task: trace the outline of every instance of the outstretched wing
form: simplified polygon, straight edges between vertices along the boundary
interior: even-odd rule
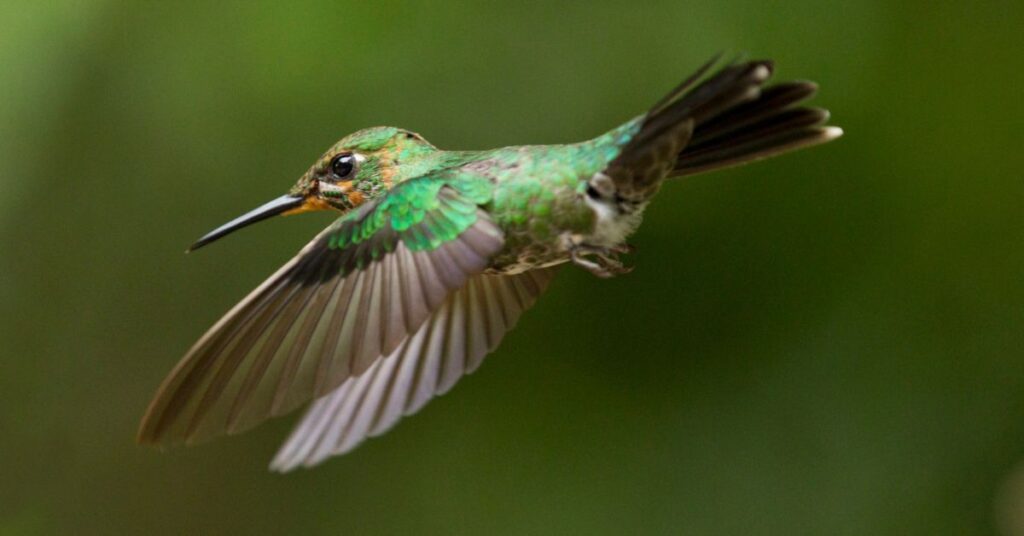
[[[483,271],[504,242],[502,232],[478,206],[490,200],[491,187],[488,181],[449,175],[414,178],[396,185],[387,195],[345,216],[317,236],[300,253],[243,300],[201,337],[166,379],[148,408],[137,437],[143,443],[195,442],[224,433],[238,432],[332,391],[349,378],[363,373],[381,356],[394,352],[445,300],[449,293],[463,286],[470,277]]]
[[[346,453],[367,438],[383,434],[404,416],[415,413],[433,397],[445,393],[465,374],[473,372],[485,356],[496,347],[506,332],[512,328],[523,311],[531,306],[553,277],[558,268],[547,268],[514,275],[479,274],[470,278],[464,287],[452,293],[419,329],[392,353],[376,361],[360,376],[350,378],[331,393],[315,401],[270,465],[272,469],[285,472],[301,465],[309,467],[317,464],[329,457]]]

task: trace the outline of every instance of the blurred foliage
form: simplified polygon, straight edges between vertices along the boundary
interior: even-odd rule
[[[0,163],[0,323],[4,355],[0,386],[0,533],[705,534],[1024,534],[1024,477],[1013,472],[1024,454],[1024,161],[1021,155],[1024,73],[1020,67],[1024,2],[670,1],[504,2],[158,2],[50,1],[0,3]],[[779,78],[812,78],[823,87],[817,100],[848,133],[840,142],[766,163],[674,183],[664,189],[636,238],[635,273],[608,282],[568,269],[480,371],[389,434],[319,468],[282,477],[264,470],[292,419],[198,448],[160,453],[131,443],[137,421],[160,380],[199,334],[331,219],[321,215],[267,222],[192,256],[181,252],[199,234],[283,192],[321,151],[349,131],[381,123],[408,127],[446,149],[573,141],[598,134],[641,111],[720,48],[776,58]]]

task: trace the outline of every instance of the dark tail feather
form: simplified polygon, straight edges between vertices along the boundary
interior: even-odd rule
[[[677,99],[693,86],[708,70],[718,62],[722,54],[718,53],[708,61],[700,67],[692,74],[653,106],[649,112],[648,116],[655,114]]]
[[[843,131],[837,127],[822,126],[829,118],[828,111],[818,108],[797,105],[815,95],[818,86],[811,82],[789,82],[761,89],[755,98],[726,110],[708,114],[698,120],[689,143],[680,153],[669,175],[674,177],[685,176],[755,161],[801,148],[824,143],[840,136]]]
[[[768,61],[752,61],[725,67],[698,84],[699,80],[715,61],[706,64],[648,111],[639,130],[622,149],[618,157],[604,171],[614,182],[618,197],[631,202],[642,202],[652,195],[666,174],[673,174],[680,154],[696,133],[699,126],[730,110],[760,97],[760,87],[771,75],[772,63]]]
[[[815,108],[797,108],[782,111],[729,134],[687,147],[680,155],[675,167],[671,173],[673,177],[685,176],[750,162],[804,147],[825,143],[841,135],[842,131],[837,127],[820,127],[828,118],[828,111]]]
[[[764,87],[773,72],[773,62],[764,60],[730,64],[701,80],[716,62],[716,58],[704,65],[651,108],[643,117],[639,129],[603,172],[612,179],[617,200],[633,203],[645,202],[656,191],[663,178],[683,176],[740,164],[828,141],[843,134],[840,128],[821,126],[828,120],[828,111],[798,105],[815,94],[817,86],[810,82],[796,81]]]
[[[790,82],[772,86],[761,90],[760,98],[736,107],[710,121],[706,121],[700,125],[700,130],[691,141],[690,147],[697,145],[748,126],[790,107],[796,103],[812,98],[818,90],[817,85],[811,82]]]

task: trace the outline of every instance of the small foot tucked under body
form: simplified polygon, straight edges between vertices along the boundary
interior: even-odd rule
[[[585,269],[600,278],[607,278],[632,272],[633,268],[626,266],[618,259],[618,255],[632,252],[634,248],[628,244],[624,244],[612,247],[602,247],[580,244],[572,248],[570,253],[573,264]]]

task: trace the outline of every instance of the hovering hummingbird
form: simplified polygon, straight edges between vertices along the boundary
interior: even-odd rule
[[[546,288],[562,264],[571,263],[603,278],[628,272],[619,257],[631,249],[625,241],[640,225],[643,211],[666,180],[740,164],[836,139],[843,131],[827,125],[828,111],[799,105],[816,92],[816,84],[802,81],[766,85],[774,66],[769,60],[728,64],[707,76],[716,61],[712,59],[645,113],[590,141],[565,145],[516,146],[484,151],[447,151],[436,148],[415,132],[389,127],[368,128],[349,135],[327,150],[286,194],[204,235],[188,249],[195,250],[247,225],[277,215],[334,209],[342,215],[224,316],[197,341],[161,385],[141,423],[137,441],[156,444],[192,443],[240,431],[314,401],[270,466],[278,472],[315,464],[353,449],[367,437],[379,435],[474,370]]]

